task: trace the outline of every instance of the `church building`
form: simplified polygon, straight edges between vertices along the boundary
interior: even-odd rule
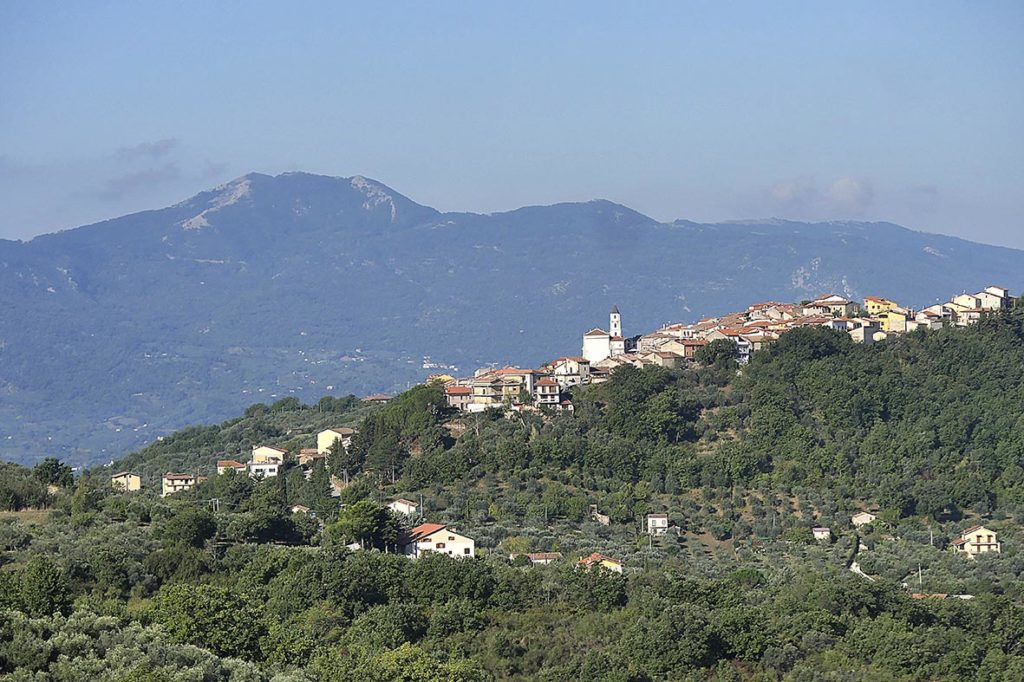
[[[598,328],[594,328],[583,335],[583,343],[582,354],[584,358],[592,364],[599,362],[609,357],[621,355],[627,352],[630,339],[623,338],[621,316],[617,306],[613,306],[609,318],[609,331]]]

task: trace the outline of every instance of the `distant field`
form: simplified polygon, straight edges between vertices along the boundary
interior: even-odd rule
[[[52,510],[46,509],[39,510],[35,509],[27,509],[19,511],[0,511],[0,520],[10,518],[17,519],[24,523],[31,524],[44,524],[48,522],[50,514]]]

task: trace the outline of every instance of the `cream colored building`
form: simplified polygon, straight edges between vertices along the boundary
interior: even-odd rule
[[[111,476],[111,484],[114,489],[119,489],[126,492],[133,492],[141,490],[141,476],[128,472],[120,472]]]
[[[326,454],[336,441],[341,441],[343,447],[347,449],[351,446],[352,439],[356,432],[355,429],[348,427],[338,427],[324,430],[317,434],[317,451],[321,454]]]
[[[998,540],[996,532],[983,526],[974,526],[963,531],[959,537],[950,544],[956,552],[962,553],[970,557],[974,557],[980,554],[991,552],[1001,553],[1001,544]]]
[[[872,523],[877,519],[876,515],[866,511],[860,511],[851,516],[851,520],[852,526],[859,527]]]
[[[179,492],[191,489],[199,482],[206,479],[193,474],[181,473],[165,473],[162,478],[162,488],[161,497],[165,497]]]
[[[402,498],[401,498],[388,503],[387,507],[397,514],[401,514],[409,517],[413,517],[419,515],[419,505],[415,502]]]
[[[283,463],[287,450],[273,446],[265,445],[257,445],[252,448],[251,464],[279,464]]]
[[[645,524],[647,533],[653,535],[662,535],[668,532],[669,522],[668,514],[662,513],[652,513],[646,515]]]

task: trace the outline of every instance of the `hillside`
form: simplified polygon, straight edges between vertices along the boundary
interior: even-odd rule
[[[31,471],[15,465],[0,467],[0,503],[17,510],[0,514],[0,673],[60,675],[92,665],[102,681],[148,672],[173,680],[173,666],[200,666],[215,679],[296,680],[631,680],[900,679],[1018,679],[1024,669],[1021,568],[1024,506],[1024,305],[968,327],[921,331],[870,345],[855,344],[843,333],[816,326],[790,331],[742,367],[711,349],[686,369],[620,367],[606,381],[576,391],[577,414],[491,411],[470,415],[443,409],[439,384],[418,385],[383,406],[368,406],[352,397],[302,405],[293,399],[255,405],[222,425],[186,428],[114,464],[144,474],[141,493],[112,492],[106,467],[87,472],[73,483],[55,462]],[[169,468],[212,474],[215,460],[267,441],[289,450],[281,476],[258,481],[230,472],[166,498],[158,498],[159,473]],[[423,521],[442,523],[474,539],[477,558],[456,560],[439,553],[412,559],[393,554],[401,530]],[[328,495],[328,471],[314,463],[308,479],[293,458],[326,425],[358,425],[351,448],[331,455],[330,469],[353,480],[337,499]],[[1001,550],[969,558],[950,550],[957,535],[981,524],[999,536]],[[422,518],[398,519],[377,503],[401,496],[422,502]],[[597,551],[622,563],[623,573],[574,568],[579,557]],[[657,538],[641,532],[641,523],[651,511],[666,514],[671,529]],[[530,566],[523,552],[560,553],[550,565]],[[873,509],[875,521],[854,529],[851,514]],[[16,508],[42,499],[54,509],[50,514]],[[290,511],[297,503],[311,508],[317,518]],[[64,488],[47,497],[44,484],[55,481]],[[355,540],[380,551],[344,549]],[[815,541],[811,529],[824,526],[829,537]],[[602,524],[589,513],[592,505],[609,518]]]
[[[830,291],[858,297],[870,292],[921,306],[948,294],[951,286],[981,287],[995,282],[1019,291],[1024,285],[1024,252],[911,231],[889,223],[802,223],[771,221],[717,224],[661,223],[607,201],[525,208],[492,215],[441,212],[419,205],[374,180],[291,173],[272,177],[254,173],[175,205],[21,242],[0,242],[0,457],[23,462],[57,454],[74,463],[106,461],[185,424],[226,419],[249,404],[293,395],[307,401],[331,392],[358,393],[399,389],[431,372],[424,359],[466,370],[486,363],[512,361],[526,366],[579,349],[579,333],[595,324],[613,302],[622,309],[627,333],[646,331],[666,321],[688,320],[740,307],[755,299],[799,300]]]

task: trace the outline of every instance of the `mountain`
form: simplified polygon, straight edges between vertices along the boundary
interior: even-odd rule
[[[754,221],[715,224],[661,223],[608,200],[529,207],[499,214],[442,213],[414,202],[375,180],[289,173],[276,176],[251,174],[167,208],[139,213],[22,242],[0,242],[0,458],[28,462],[53,454],[78,464],[104,461],[185,424],[223,419],[253,402],[271,402],[291,394],[309,401],[328,393],[360,393],[401,388],[444,365],[466,371],[493,361],[533,365],[557,355],[578,352],[581,331],[604,323],[612,303],[622,310],[626,334],[739,308],[758,300],[801,300],[832,291],[854,297],[876,293],[918,306],[993,283],[1019,291],[1024,285],[1024,252],[912,231],[889,223]]]

